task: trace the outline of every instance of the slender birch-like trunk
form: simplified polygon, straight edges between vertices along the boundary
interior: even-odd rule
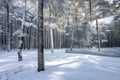
[[[50,32],[51,40],[51,53],[54,53],[54,48],[53,37],[53,30],[54,29],[50,28]]]
[[[98,52],[100,52],[100,46],[101,48],[100,40],[99,31],[98,24],[98,20],[96,20],[96,27],[97,33],[98,45]]]
[[[18,56],[18,61],[22,61],[22,52],[24,41],[23,28],[24,28],[25,20],[26,8],[26,0],[25,1],[25,5],[24,12],[22,18],[23,18],[22,21],[23,19],[21,27],[21,32],[19,36],[19,46],[18,49],[19,47]]]
[[[51,43],[51,53],[54,53],[54,48],[53,35],[53,30],[51,26],[50,30]],[[50,16],[49,14],[50,18],[50,26],[52,23],[52,22],[51,19],[52,21],[51,16],[52,14],[51,13],[52,11],[50,6],[49,4],[49,8]]]

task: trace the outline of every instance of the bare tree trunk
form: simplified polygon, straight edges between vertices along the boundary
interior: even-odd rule
[[[49,46],[51,45],[50,40],[50,28],[48,27],[47,35],[48,39],[47,37],[47,43],[48,49],[52,48]]]
[[[54,53],[54,48],[53,35],[53,30],[51,26],[50,30],[51,42],[51,53]],[[50,20],[50,24],[52,24],[52,22],[51,19],[52,21],[51,17],[52,13],[51,15],[52,11],[50,6],[49,4],[49,8],[50,16],[49,14]]]
[[[46,26],[44,26],[44,47],[46,50]]]
[[[7,49],[9,53],[10,50],[10,41],[11,43],[10,38],[10,32],[9,19],[9,4],[10,3],[6,2],[7,4],[6,5],[7,17],[7,26],[6,24],[7,28]]]
[[[10,33],[10,49],[14,48],[13,47],[13,30],[14,22],[15,21],[11,20]]]
[[[46,47],[48,50],[48,29],[46,27]]]
[[[53,29],[51,27],[50,31],[51,39],[51,53],[54,53],[54,48],[53,37]]]
[[[60,36],[59,38],[60,40],[60,50],[62,47],[62,35],[60,31],[60,35],[59,33]]]
[[[91,20],[91,12],[92,8],[91,4],[91,0],[89,0],[89,4],[90,12],[90,22]]]
[[[25,6],[23,16],[23,21],[21,27],[21,32],[19,36],[19,46],[18,57],[18,61],[22,61],[22,51],[24,42],[24,38],[23,31],[25,20],[26,8],[26,0],[25,1]]]
[[[100,42],[99,31],[98,24],[98,20],[96,20],[96,27],[97,33],[98,45],[98,52],[100,52],[100,45],[101,47]]]
[[[70,50],[72,51],[73,50],[74,40],[74,30],[75,26],[73,24],[72,28],[72,32],[71,43]]]
[[[38,0],[38,70],[37,68],[38,72],[43,71],[44,71],[44,40],[43,36],[44,38],[43,33],[43,1],[45,0]]]
[[[24,37],[19,37],[19,46],[18,57],[18,61],[22,61],[22,51],[23,45]]]
[[[74,17],[75,26],[72,27],[72,34],[71,41],[72,39],[71,44],[71,52],[74,44],[74,30],[76,29],[74,29],[76,26],[78,22],[78,5],[75,5],[78,1],[79,0],[75,0],[75,4],[74,4],[75,9],[73,10],[75,10],[74,13],[75,16]]]
[[[28,40],[29,44],[29,50],[31,47],[31,27],[29,27],[29,42]]]

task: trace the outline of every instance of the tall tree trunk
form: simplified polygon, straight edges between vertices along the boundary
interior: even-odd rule
[[[7,49],[9,53],[10,50],[10,41],[11,43],[10,38],[10,32],[9,19],[9,4],[10,3],[6,2],[7,3],[6,7],[7,15],[7,26],[6,24],[7,28]]]
[[[22,61],[22,52],[24,41],[24,37],[23,33],[25,32],[23,32],[25,21],[26,8],[26,0],[25,1],[25,6],[23,15],[23,19],[21,27],[21,32],[19,36],[19,46],[18,57],[18,61]]]
[[[67,31],[67,27],[69,27],[69,18],[70,8],[68,6],[68,15],[66,21],[67,19],[66,23],[67,25],[65,34],[67,34],[68,30]],[[65,47],[68,48],[69,43],[70,42],[66,40],[68,40],[68,35],[65,35],[66,38],[65,43],[66,41]]]
[[[19,37],[19,46],[18,57],[18,61],[22,61],[22,51],[23,45],[24,37]]]
[[[32,48],[31,47],[31,27],[27,28],[29,29],[29,42],[28,40],[29,44],[28,42],[29,46],[28,49]]]
[[[89,0],[89,4],[90,14],[90,26],[92,24],[91,21],[92,15],[91,17],[92,8],[91,4],[91,0]],[[88,46],[90,50],[90,43],[91,42],[88,42],[89,44]],[[89,37],[88,40],[89,41]]]
[[[91,11],[92,13],[91,9],[92,11],[91,0],[89,0],[89,4],[90,16],[89,14],[90,18],[89,17],[90,20],[91,22]]]
[[[71,44],[71,51],[72,51],[74,43],[74,29],[76,26],[78,22],[78,10],[77,5],[74,4],[75,9],[74,16],[75,14],[74,18],[75,26],[73,24],[72,31]],[[76,4],[78,0],[75,0],[75,2]]]
[[[50,28],[50,32],[51,38],[51,53],[54,53],[54,48],[53,37],[53,30],[54,29]]]
[[[38,34],[37,29],[36,30],[36,50],[38,47],[38,36],[37,38]]]
[[[10,31],[10,47],[12,50],[13,46],[13,33],[12,35],[13,32],[14,20],[12,20]]]
[[[44,41],[43,39],[44,43],[44,49],[46,49],[46,45],[45,38],[46,38],[45,34],[46,30],[45,32],[45,25],[43,31]]]
[[[38,0],[38,72],[43,71],[44,71],[44,41],[42,40],[44,40],[43,36],[44,38],[43,33],[43,1],[45,0]]]
[[[100,46],[101,48],[100,40],[99,31],[98,24],[98,20],[96,20],[96,26],[97,34],[98,46],[98,52],[100,52]]]
[[[60,38],[59,36],[60,42],[60,50],[62,47],[62,36],[61,32],[59,32]]]
[[[51,53],[54,53],[54,48],[53,35],[53,30],[51,26],[50,31],[51,43]],[[49,4],[49,8],[50,16],[49,14],[50,20],[50,26],[52,23],[52,16],[51,18],[52,14],[51,15],[52,11],[50,6]]]
[[[72,31],[71,42],[70,50],[72,51],[73,50],[73,46],[74,38],[74,24],[72,27]]]

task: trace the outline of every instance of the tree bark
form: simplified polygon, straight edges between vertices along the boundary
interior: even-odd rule
[[[23,45],[24,37],[19,37],[19,46],[18,57],[18,61],[22,61],[22,51]]]
[[[11,43],[10,38],[10,32],[9,19],[9,5],[7,1],[6,4],[7,2],[6,6],[7,16],[7,22],[6,20],[7,24],[6,22],[7,26],[6,24],[7,28],[7,49],[9,53],[10,49],[10,41]]]
[[[43,71],[44,71],[44,41],[42,40],[44,40],[43,36],[44,38],[43,33],[43,1],[45,0],[38,0],[38,70],[37,68],[38,72]]]
[[[51,53],[54,53],[54,48],[53,37],[53,29],[51,27],[50,31],[51,39]]]
[[[90,22],[91,20],[91,11],[92,13],[91,9],[92,11],[91,0],[89,0],[89,4],[90,12]]]
[[[21,27],[21,32],[19,36],[19,46],[18,57],[18,61],[22,61],[22,51],[24,43],[24,34],[23,36],[24,31],[23,33],[24,29],[25,20],[26,12],[26,0],[25,1],[25,6],[23,15],[23,19]]]
[[[50,30],[50,34],[51,46],[51,53],[54,53],[54,47],[53,34],[53,30],[51,26]],[[50,4],[49,5],[49,9],[50,15],[49,13],[50,21],[50,26],[52,23],[52,16],[51,18],[52,14],[52,10]]]
[[[101,48],[100,42],[99,31],[98,24],[98,20],[96,20],[96,27],[97,33],[98,45],[98,52],[100,52],[100,46]]]

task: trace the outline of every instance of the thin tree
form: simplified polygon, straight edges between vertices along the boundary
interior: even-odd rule
[[[100,46],[101,48],[100,40],[99,31],[98,24],[98,20],[96,18],[96,28],[97,34],[98,46],[98,52],[100,52]]]
[[[8,0],[6,0],[6,6],[7,18],[6,24],[8,25],[6,25],[7,29],[7,49],[9,53],[10,50],[10,41],[11,43],[10,38],[10,32],[9,19],[9,4]]]
[[[89,7],[90,13],[89,11],[90,15],[89,13],[90,18],[89,18],[91,22],[91,10],[92,12],[91,0],[89,0]]]
[[[74,21],[75,25],[72,26],[72,31],[71,42],[71,46],[70,48],[71,52],[74,46],[74,36],[75,26],[77,25],[78,21],[78,4],[75,4],[80,2],[77,0],[75,0],[73,6],[74,4]]]
[[[50,29],[51,42],[51,53],[54,53],[54,47],[53,34],[53,30],[52,25]],[[50,26],[52,23],[52,10],[49,2],[49,11],[50,15],[49,13],[50,21]]]
[[[42,43],[44,43],[43,39],[44,41],[43,34],[43,6],[44,0],[38,0],[38,70],[37,68],[38,72],[43,71],[44,71],[44,44]]]
[[[90,27],[92,23],[91,22],[92,16],[91,18],[92,8],[91,0],[89,0],[89,7],[90,13],[89,11],[90,15]],[[88,42],[89,44],[88,46],[90,50],[90,43],[91,42]],[[89,37],[88,40],[89,41]]]
[[[19,36],[19,45],[18,49],[19,47],[18,56],[18,61],[22,61],[22,51],[24,43],[24,35],[23,30],[25,22],[25,18],[26,10],[26,0],[25,1],[25,6],[22,18],[24,19],[22,19],[21,32]]]

